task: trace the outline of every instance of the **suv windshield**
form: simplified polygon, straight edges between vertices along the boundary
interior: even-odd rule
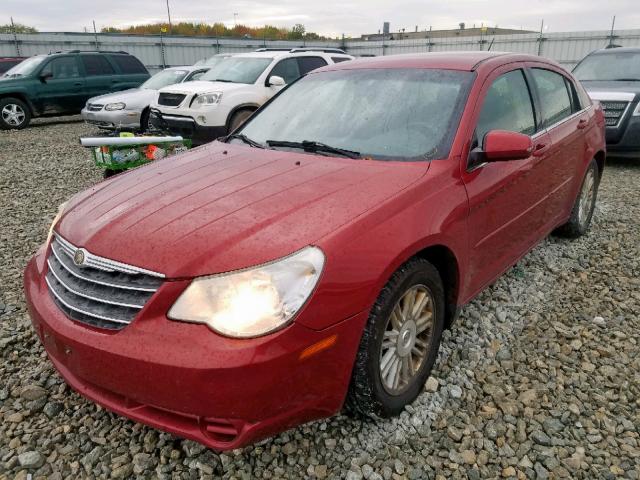
[[[223,61],[229,58],[228,56],[213,56],[201,62],[201,65],[214,66],[218,65],[219,64]]]
[[[200,78],[200,80],[217,81],[248,84],[253,84],[263,72],[272,62],[273,58],[239,57],[230,57],[224,59],[212,68]]]
[[[154,75],[141,85],[140,88],[157,90],[163,87],[174,84],[179,83],[183,80],[188,73],[188,70],[175,70],[165,70],[158,73]]]
[[[584,81],[640,81],[640,52],[622,52],[614,53],[608,52],[588,56],[575,68],[573,73],[579,80]]]
[[[315,142],[352,152],[358,152],[360,156],[383,160],[419,161],[447,157],[470,87],[475,77],[475,73],[446,70],[422,69],[365,69],[332,71],[312,74],[293,84],[247,123],[242,132],[246,137],[261,144],[286,149],[280,142]]]
[[[37,68],[43,61],[47,57],[43,56],[34,56],[26,59],[17,65],[5,72],[4,76],[22,76],[29,75],[34,72]]]

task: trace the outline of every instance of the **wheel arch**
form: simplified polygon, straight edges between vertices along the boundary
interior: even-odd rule
[[[37,111],[35,110],[34,106],[29,99],[27,95],[21,92],[10,92],[6,93],[0,93],[0,100],[6,98],[15,98],[20,100],[26,104],[30,111],[32,117],[37,115]]]
[[[605,166],[606,154],[603,150],[599,150],[594,156],[594,158],[596,161],[598,168],[598,173],[600,179],[602,177]]]
[[[231,124],[231,120],[236,113],[243,110],[247,110],[256,111],[261,106],[256,103],[249,102],[247,103],[243,103],[236,106],[230,111],[227,117],[225,124],[228,130]]]

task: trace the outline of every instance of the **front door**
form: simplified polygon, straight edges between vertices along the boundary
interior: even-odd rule
[[[74,113],[80,112],[84,104],[84,79],[81,75],[76,55],[54,57],[42,67],[39,75],[40,79],[35,88],[34,104],[43,115],[55,114]]]
[[[471,273],[468,288],[475,293],[499,275],[537,241],[543,228],[545,202],[549,183],[542,169],[549,152],[550,140],[537,115],[531,89],[523,68],[508,66],[499,69],[490,76],[484,85],[477,108],[477,118],[472,147],[481,152],[485,135],[492,130],[508,130],[533,136],[534,153],[527,159],[485,163],[480,153],[477,157],[471,155],[463,173],[463,177],[469,200],[469,241]]]

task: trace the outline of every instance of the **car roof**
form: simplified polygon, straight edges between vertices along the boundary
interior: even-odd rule
[[[603,55],[621,53],[640,53],[640,47],[613,47],[609,48],[597,50],[591,53],[591,55]]]
[[[168,67],[163,70],[184,70],[191,71],[205,69],[209,69],[212,67],[209,65],[190,65],[186,66],[178,66]]]
[[[437,69],[443,69],[465,71],[475,71],[482,65],[497,65],[515,62],[529,61],[540,62],[557,65],[555,62],[533,55],[509,53],[505,52],[473,51],[458,51],[454,52],[435,52],[415,54],[408,54],[374,57],[360,58],[351,62],[343,62],[325,67],[320,70],[383,68],[392,69],[396,68]]]
[[[289,51],[284,51],[270,50],[272,51],[253,52],[241,53],[233,56],[235,57],[246,58],[266,58],[275,59],[283,57],[312,56],[344,57],[353,58],[347,54],[331,53],[325,53],[327,52],[309,50],[293,52]]]

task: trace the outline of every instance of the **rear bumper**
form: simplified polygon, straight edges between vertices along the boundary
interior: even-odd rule
[[[101,128],[108,129],[124,128],[127,129],[140,129],[141,112],[129,110],[107,111],[103,110],[95,112],[83,108],[81,112],[82,117],[86,123],[97,126]]]
[[[183,437],[195,440],[217,450],[234,449],[307,421],[332,415],[341,408],[350,379],[352,367],[366,315],[366,311],[323,331],[314,331],[297,323],[266,337],[243,340],[220,337],[204,326],[171,321],[166,318],[165,312],[185,287],[185,282],[165,282],[131,325],[115,333],[91,328],[66,317],[53,302],[43,280],[45,265],[43,250],[28,264],[24,278],[24,286],[33,325],[52,363],[68,384],[81,394],[110,410],[129,418]],[[337,337],[333,345],[310,356],[301,355],[308,347],[333,336]]]
[[[155,127],[168,132],[172,135],[179,135],[185,138],[191,139],[194,145],[200,145],[210,142],[227,134],[227,130],[226,126],[203,126],[199,124],[191,117],[163,114],[156,110],[152,110],[150,118],[150,123]]]

